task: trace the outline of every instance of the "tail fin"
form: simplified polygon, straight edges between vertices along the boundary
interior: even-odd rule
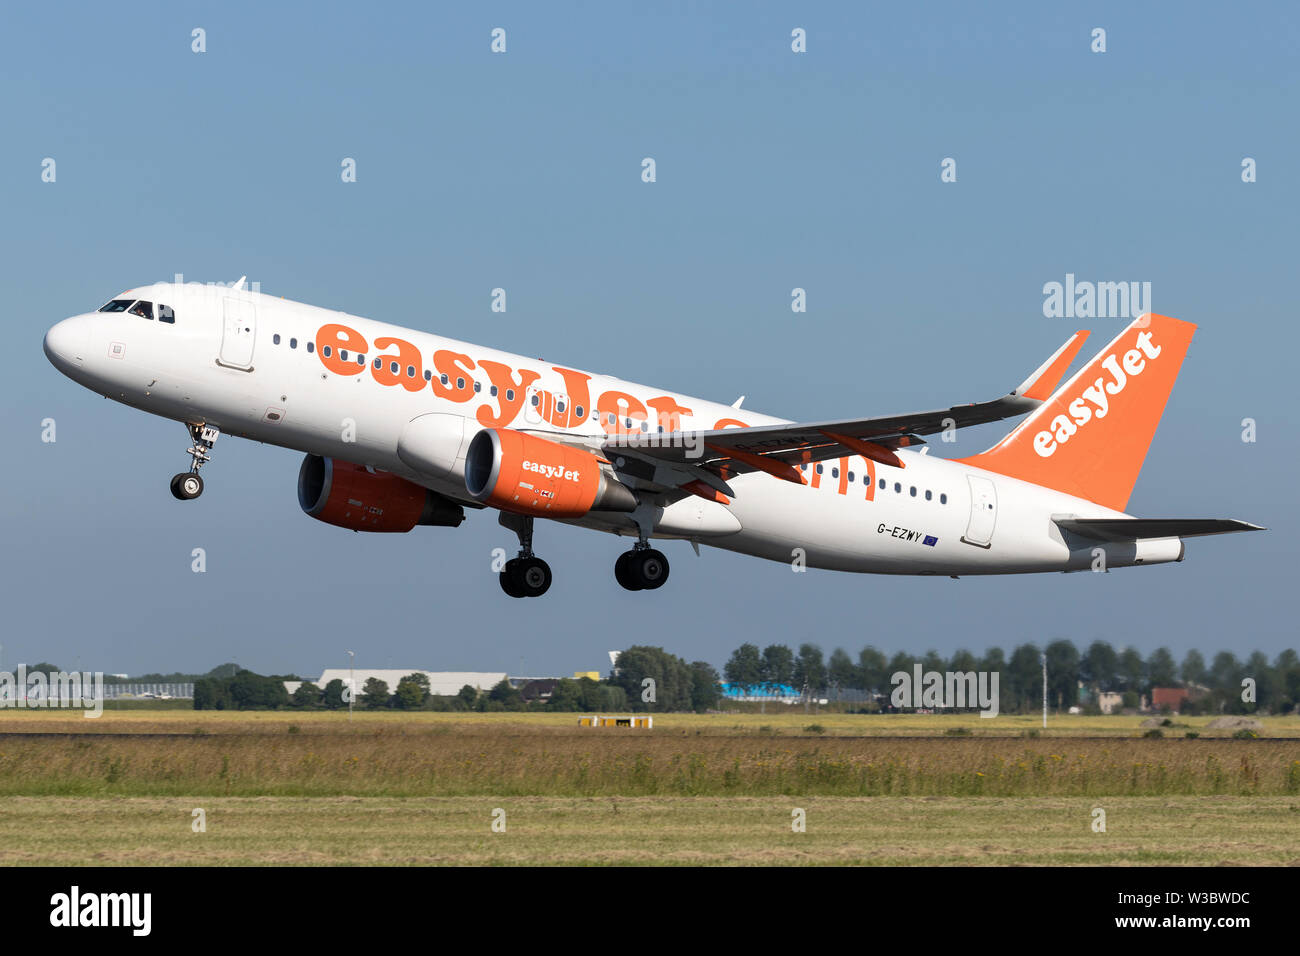
[[[1126,506],[1196,327],[1195,324],[1148,312],[1137,319],[998,444],[985,452],[962,461],[967,464],[1058,490],[1122,512]]]

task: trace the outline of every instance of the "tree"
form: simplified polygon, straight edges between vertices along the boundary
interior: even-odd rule
[[[720,696],[719,675],[712,665],[702,661],[695,661],[690,664],[692,682],[691,691],[691,701],[692,709],[699,714],[716,707]]]
[[[419,709],[428,697],[427,689],[428,685],[426,677],[423,687],[418,680],[413,679],[415,675],[407,675],[399,680],[395,696],[395,703],[398,708],[406,710],[412,710]],[[518,698],[518,691],[515,691],[515,697]]]
[[[858,662],[858,683],[860,687],[870,691],[881,692],[890,686],[889,679],[888,662],[884,654],[873,646],[867,646],[860,651]]]
[[[210,709],[221,710],[230,709],[233,705],[228,690],[227,681],[208,678],[201,678],[194,683],[194,710],[205,710]]]
[[[523,702],[518,690],[511,685],[508,679],[504,678],[492,687],[487,696],[487,700],[509,707],[516,706]]]
[[[322,688],[309,681],[305,681],[296,689],[291,697],[291,704],[296,707],[303,708],[314,708],[319,704],[322,694]]]
[[[784,644],[772,644],[764,649],[760,663],[759,682],[789,685],[794,681],[794,655],[792,650]]]
[[[1077,649],[1071,641],[1060,639],[1050,643],[1044,650],[1047,660],[1049,702],[1055,702],[1059,708],[1069,708],[1077,703],[1080,660]]]
[[[1173,656],[1168,648],[1163,646],[1156,649],[1148,660],[1147,665],[1148,679],[1151,687],[1159,687],[1168,688],[1173,687],[1177,679],[1177,667]]]
[[[1081,676],[1085,682],[1094,685],[1099,691],[1115,691],[1118,685],[1119,669],[1119,661],[1118,656],[1111,645],[1104,641],[1095,641],[1090,645],[1081,662]]]
[[[692,709],[692,693],[693,681],[691,669],[683,659],[667,652],[661,647],[638,645],[623,650],[617,657],[616,674],[608,683],[623,689],[631,710],[688,711]],[[748,645],[757,655],[757,647]]]
[[[753,686],[761,682],[763,678],[762,660],[757,646],[751,643],[745,643],[735,650],[724,667],[724,675],[728,681],[748,687]]]
[[[478,698],[478,690],[470,685],[466,684],[458,691],[456,696],[462,702],[466,709],[473,708]]]
[[[337,678],[328,682],[323,691],[323,704],[325,708],[331,710],[343,708],[347,706],[344,698],[345,682]]]
[[[841,648],[836,648],[831,654],[827,667],[827,676],[829,681],[834,684],[837,689],[842,688],[854,687],[856,682],[857,670],[847,652]]]
[[[1036,644],[1028,643],[1016,647],[1013,651],[1006,670],[1006,679],[1000,682],[1000,697],[1004,687],[1009,693],[1012,705],[1009,710],[1029,710],[1035,701],[1041,701],[1041,689],[1042,681],[1040,652]]]
[[[1140,694],[1146,678],[1146,668],[1141,653],[1134,647],[1130,645],[1121,652],[1118,658],[1118,671],[1125,690]]]
[[[1195,685],[1204,685],[1206,678],[1206,668],[1204,659],[1200,652],[1194,648],[1187,651],[1180,669],[1181,678],[1185,686]]]
[[[281,681],[259,675],[249,670],[242,670],[229,680],[229,695],[238,709],[275,709],[289,704],[288,692]]]
[[[979,670],[977,658],[969,651],[964,649],[958,649],[948,662],[947,669],[955,673],[966,673]]]
[[[826,686],[827,673],[821,648],[817,645],[809,643],[804,643],[799,646],[793,677],[795,685],[800,688],[806,687],[810,690],[820,690]]]
[[[386,682],[376,677],[370,677],[363,683],[363,699],[364,705],[369,711],[387,707],[389,703],[389,689]]]

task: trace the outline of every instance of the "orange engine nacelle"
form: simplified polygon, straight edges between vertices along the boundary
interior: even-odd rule
[[[356,531],[387,532],[410,532],[416,525],[457,526],[465,519],[463,509],[453,501],[391,473],[373,470],[362,465],[308,454],[301,465],[298,484],[299,503],[305,513],[326,523]]]
[[[590,452],[510,429],[485,429],[474,437],[465,456],[465,478],[467,491],[476,500],[500,509],[526,515],[560,518],[580,517],[593,510],[632,512],[637,506],[635,495],[603,468],[600,460]]]

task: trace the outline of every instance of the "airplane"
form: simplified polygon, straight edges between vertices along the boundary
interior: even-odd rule
[[[540,597],[553,582],[550,566],[533,552],[535,518],[546,518],[636,539],[614,564],[616,582],[629,591],[657,590],[669,579],[669,561],[650,541],[679,539],[806,568],[872,573],[951,576],[1096,570],[1182,561],[1187,537],[1265,529],[1241,520],[1142,518],[1124,511],[1196,325],[1150,312],[1136,319],[1069,379],[1059,384],[1090,333],[1078,330],[1015,390],[990,401],[888,416],[796,423],[727,405],[263,294],[240,281],[229,285],[171,282],[123,291],[97,310],[59,321],[44,335],[44,354],[64,376],[117,402],[186,424],[191,466],[170,481],[176,499],[195,500],[205,488],[200,473],[222,433],[304,452],[296,488],[301,509],[315,519],[352,531],[408,532],[417,526],[458,527],[468,510],[494,509],[520,548],[499,572],[500,587],[509,597]],[[1020,416],[1024,419],[988,451],[958,460],[929,456],[924,436]]]

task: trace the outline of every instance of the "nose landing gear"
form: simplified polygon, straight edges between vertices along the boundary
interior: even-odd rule
[[[533,517],[521,516],[501,512],[498,522],[516,532],[521,550],[516,558],[508,560],[499,575],[500,586],[506,594],[514,598],[539,597],[549,589],[552,581],[552,574],[548,564],[532,553]]]
[[[219,428],[203,424],[186,423],[193,443],[188,452],[193,460],[190,471],[175,475],[171,480],[170,486],[172,495],[180,500],[190,500],[198,497],[202,494],[204,483],[198,472],[200,467],[210,460],[210,452],[220,434]]]

